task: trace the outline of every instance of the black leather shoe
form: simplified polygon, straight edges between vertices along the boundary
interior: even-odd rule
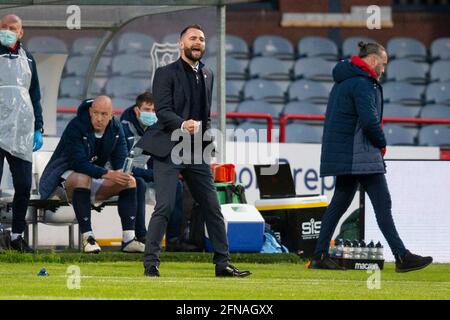
[[[149,277],[160,277],[160,273],[158,267],[157,267],[153,265],[145,269],[144,274],[144,276]]]
[[[315,257],[311,260],[309,265],[308,268],[310,269],[314,269],[335,270],[346,270],[346,269],[340,266],[326,254],[322,254],[321,256]]]
[[[423,256],[413,254],[409,251],[407,251],[405,255],[403,257],[397,256],[396,259],[396,266],[395,271],[400,273],[418,270],[424,268],[430,264],[431,264],[433,260],[432,257],[421,257]]]
[[[226,266],[221,268],[216,267],[216,272],[215,270],[216,277],[246,277],[252,274],[251,273],[250,271],[241,271],[237,269],[237,268],[230,264]]]
[[[20,236],[16,239],[11,241],[11,248],[19,252],[24,253],[34,253],[34,250],[30,248],[22,236]]]

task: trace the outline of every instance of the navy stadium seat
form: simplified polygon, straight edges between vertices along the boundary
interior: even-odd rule
[[[407,105],[422,105],[423,99],[423,88],[409,83],[401,82],[388,82],[383,85],[383,93],[385,102],[402,104]]]
[[[285,38],[280,36],[267,35],[263,35],[255,38],[253,45],[253,52],[254,56],[271,56],[276,57],[282,59],[294,59],[295,57],[294,47],[289,40]]]
[[[443,125],[428,125],[422,127],[419,132],[419,145],[426,146],[443,146],[450,147],[450,127]]]
[[[415,84],[426,84],[427,80],[426,70],[420,64],[410,60],[406,59],[397,59],[389,62],[386,69],[386,79],[389,81],[401,81],[410,83]]]
[[[405,58],[416,61],[425,61],[427,58],[427,51],[425,45],[417,39],[408,37],[395,37],[390,39],[387,43],[386,49],[390,58],[395,59]]]
[[[385,134],[388,145],[409,145],[411,146],[416,145],[416,139],[418,131],[416,128],[408,128],[398,124],[386,124],[383,129]]]
[[[317,82],[301,79],[303,80],[298,80],[292,83],[289,88],[289,97],[290,101],[295,100],[304,101],[308,101],[321,104],[326,104],[328,100],[329,93],[327,89],[324,85],[319,82]]]
[[[297,60],[294,67],[294,77],[297,79],[308,79],[318,81],[333,81],[332,71],[336,64],[335,62],[331,62],[320,58],[315,57],[313,58],[305,58]]]
[[[290,70],[287,64],[285,64],[277,58],[269,57],[254,57],[250,62],[249,67],[249,71],[250,77],[255,78],[259,78],[271,80],[290,80]]]
[[[271,81],[263,79],[253,79],[248,81],[247,81],[244,87],[244,99],[249,100],[265,100],[272,103],[285,103],[285,94],[281,87],[275,83]]]
[[[293,123],[286,125],[286,143],[322,143],[323,126],[314,126],[306,124]]]
[[[450,37],[446,37],[444,38],[440,38],[436,39],[432,42],[430,50],[431,58],[434,60],[450,60]]]
[[[337,61],[338,57],[338,48],[336,44],[331,40],[327,38],[314,36],[305,37],[300,39],[298,43],[298,51],[300,57],[320,57],[329,60]]]

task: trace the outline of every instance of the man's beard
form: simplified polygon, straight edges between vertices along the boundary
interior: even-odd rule
[[[193,56],[191,48],[184,48],[184,53],[186,57],[193,61],[198,61],[203,57],[204,51],[204,50],[199,49],[201,52],[200,56],[197,57]]]

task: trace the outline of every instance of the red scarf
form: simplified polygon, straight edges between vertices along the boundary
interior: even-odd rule
[[[360,68],[374,78],[377,79],[378,77],[374,70],[364,61],[358,56],[357,55],[353,55],[351,59],[351,63],[355,65]]]

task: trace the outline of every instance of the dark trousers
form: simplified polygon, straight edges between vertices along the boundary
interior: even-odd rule
[[[221,211],[216,192],[210,167],[206,163],[198,164],[182,164],[178,165],[172,164],[170,156],[162,160],[154,158],[154,166],[153,164],[156,198],[156,205],[149,224],[146,240],[144,259],[144,266],[148,267],[152,265],[159,266],[160,261],[159,256],[161,249],[161,244],[170,216],[174,209],[176,196],[176,191],[179,173],[182,173],[195,201],[199,203],[206,225],[214,250],[213,263],[220,267],[227,265],[230,260],[228,243],[223,216]]]
[[[136,237],[140,238],[146,236],[147,230],[145,223],[146,211],[146,200],[145,196],[147,188],[147,184],[144,179],[139,177],[135,177],[137,185],[137,214],[136,218],[135,227]],[[179,237],[180,233],[181,222],[183,210],[183,201],[182,197],[183,193],[183,187],[182,182],[178,179],[176,191],[176,196],[174,210],[170,216],[167,228],[166,235],[166,239],[170,239]],[[153,183],[150,183],[150,187],[153,187]]]
[[[32,163],[13,156],[11,154],[0,148],[0,182],[2,177],[4,160],[6,158],[8,162],[12,176],[14,191],[15,189],[12,207],[13,220],[12,223],[12,233],[23,233],[26,227],[26,223],[25,218],[28,206],[32,181]]]
[[[391,211],[392,203],[386,180],[385,175],[381,174],[355,175],[349,175],[337,176],[335,189],[333,197],[325,213],[322,221],[320,234],[314,255],[317,256],[328,252],[329,244],[335,229],[340,219],[350,205],[357,190],[358,182],[362,185],[369,197],[374,209],[378,225],[389,245],[394,255],[399,255],[403,256],[406,252],[406,248],[399,236],[394,224]]]

